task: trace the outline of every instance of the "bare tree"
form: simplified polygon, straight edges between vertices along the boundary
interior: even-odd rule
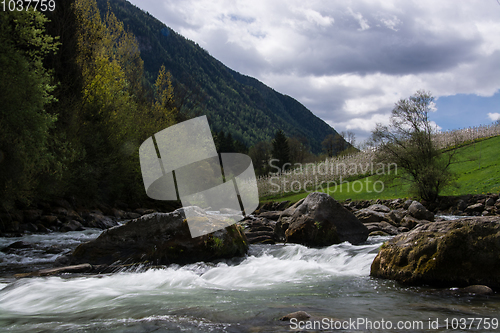
[[[270,143],[265,141],[261,141],[255,145],[250,148],[248,154],[251,158],[255,169],[257,174],[261,175],[265,174],[268,170],[268,162],[271,157],[271,153],[272,147]]]
[[[346,135],[346,139],[350,146],[354,146],[356,141],[355,136],[355,134],[351,131],[347,131]]]
[[[306,160],[310,155],[309,148],[299,139],[294,137],[292,138],[288,138],[288,144],[290,152],[290,160],[292,164],[295,163],[304,163]]]
[[[429,92],[417,91],[412,97],[398,101],[392,111],[390,126],[384,126],[378,124],[372,135],[372,140],[377,146],[377,161],[383,163],[396,163],[399,169],[403,169],[409,177],[413,184],[417,195],[425,200],[434,201],[443,187],[451,183],[454,178],[449,168],[453,158],[454,151],[442,152],[433,141],[432,137],[435,131],[428,117],[434,99]]]

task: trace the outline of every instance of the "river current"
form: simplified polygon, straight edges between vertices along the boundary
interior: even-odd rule
[[[470,332],[498,332],[500,329],[477,327],[478,321],[462,330],[455,318],[500,318],[500,296],[458,296],[453,289],[438,289],[402,286],[393,281],[374,279],[369,276],[370,266],[381,245],[389,237],[370,237],[365,244],[356,246],[345,243],[317,249],[294,244],[278,245],[251,245],[249,253],[245,258],[215,263],[199,263],[183,266],[174,265],[151,269],[138,268],[128,271],[97,275],[65,275],[57,277],[45,277],[13,278],[13,274],[35,268],[49,267],[63,252],[73,249],[80,243],[97,237],[100,230],[88,230],[80,232],[25,236],[21,238],[0,238],[0,248],[21,240],[34,246],[12,253],[0,253],[0,331],[5,332],[291,332],[302,331],[382,332]],[[292,323],[278,320],[283,316],[294,311],[305,311],[311,315],[309,321]]]

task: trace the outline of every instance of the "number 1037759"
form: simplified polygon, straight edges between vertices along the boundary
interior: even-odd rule
[[[446,318],[444,321],[447,329],[454,329],[452,330],[461,329],[463,330],[466,329],[492,330],[491,329],[495,330],[499,328],[499,320],[496,318]]]
[[[26,11],[31,8],[35,10],[44,11],[54,11],[56,7],[56,3],[55,0],[0,0],[0,6],[3,11]]]

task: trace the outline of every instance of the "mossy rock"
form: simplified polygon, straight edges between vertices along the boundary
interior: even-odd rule
[[[371,276],[395,280],[406,285],[429,285],[439,287],[463,287],[476,284],[486,285],[496,290],[500,289],[500,217],[469,217],[451,221],[434,222],[422,225],[407,233],[395,237],[384,244],[371,266]]]
[[[230,226],[199,237],[192,238],[182,208],[170,213],[157,213],[146,215],[130,221],[123,225],[106,230],[96,239],[78,246],[69,258],[69,264],[88,263],[93,264],[135,263],[149,263],[153,265],[178,264],[186,264],[201,261],[210,261],[246,255],[248,248],[246,237],[239,226],[234,224]],[[203,217],[199,217],[201,223],[205,221]]]

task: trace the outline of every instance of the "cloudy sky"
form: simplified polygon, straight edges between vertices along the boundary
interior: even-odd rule
[[[424,0],[412,1],[378,0],[361,1],[349,0],[251,0],[130,0],[133,4],[148,12],[177,32],[194,41],[227,66],[243,74],[253,76],[279,92],[292,96],[337,130],[355,132],[358,142],[367,138],[376,123],[387,123],[394,103],[413,94],[420,89],[430,91],[436,98],[436,110],[430,117],[443,130],[488,124],[500,118],[500,2],[493,0],[458,1],[454,0]]]

